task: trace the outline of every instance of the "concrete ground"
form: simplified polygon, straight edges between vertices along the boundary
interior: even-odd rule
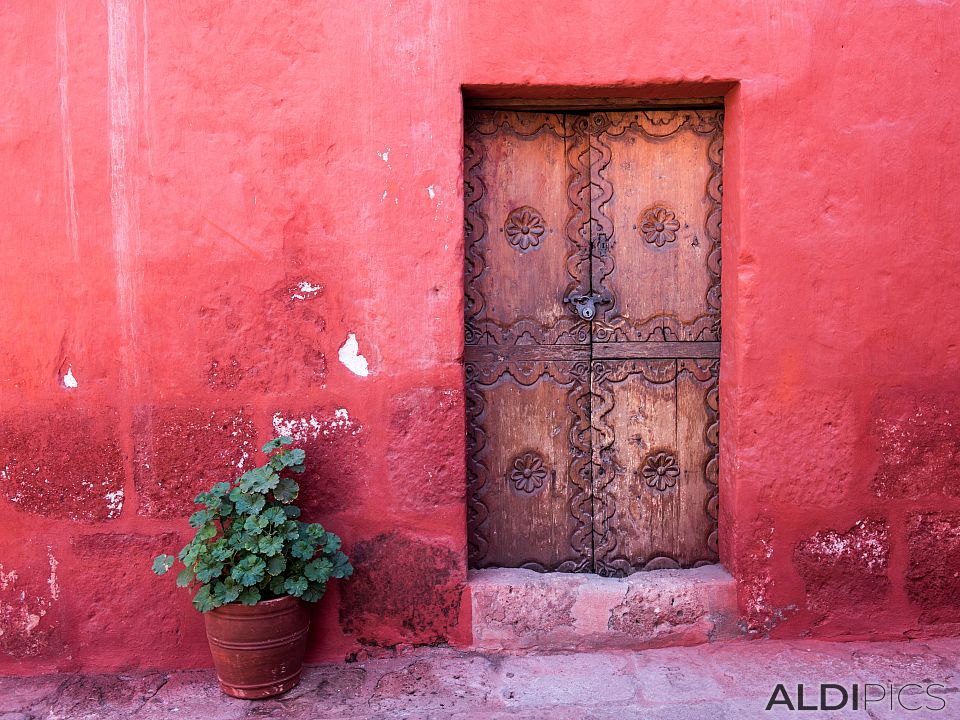
[[[896,643],[736,642],[629,652],[499,656],[441,648],[420,648],[377,660],[307,667],[301,685],[280,698],[255,702],[230,699],[220,693],[212,671],[141,672],[122,675],[53,675],[29,678],[0,678],[0,720],[170,718],[206,720],[231,720],[243,718],[401,718],[432,719],[501,718],[598,719],[740,719],[781,717],[960,718],[960,638],[956,639]],[[778,682],[786,685],[795,704],[797,683],[803,683],[817,696],[820,683],[885,685],[886,701],[871,703],[869,710],[791,712],[781,707],[766,713],[765,706]],[[895,698],[900,685],[940,683],[931,690],[944,701],[934,700],[921,689],[908,687]],[[889,682],[895,684],[891,711]],[[871,698],[881,691],[873,687]]]

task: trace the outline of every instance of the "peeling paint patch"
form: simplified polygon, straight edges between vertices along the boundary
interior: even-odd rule
[[[123,504],[124,494],[123,490],[120,489],[115,491],[107,493],[105,496],[108,504],[108,517],[112,518],[117,517],[121,514]]]
[[[48,585],[50,589],[51,598],[55,601],[59,599],[59,593],[60,591],[57,579],[57,568],[59,564],[52,552],[52,547],[48,546],[47,551],[47,555],[50,568],[50,575],[48,579]]]
[[[344,343],[339,350],[338,356],[342,364],[349,370],[358,376],[365,377],[369,375],[368,363],[365,357],[359,353],[359,346],[355,333],[350,333]]]
[[[386,148],[385,150],[377,152],[378,157],[380,157],[385,163],[389,163],[389,158],[390,148]]]
[[[5,571],[0,563],[0,652],[13,657],[25,658],[41,655],[47,648],[52,629],[49,622],[40,625],[59,596],[59,588],[56,575],[57,562],[48,548],[51,572],[47,582],[49,597],[35,574],[25,571],[21,576],[14,570]]]
[[[299,441],[305,441],[333,435],[340,435],[347,434],[355,436],[361,432],[361,426],[351,419],[347,409],[341,408],[336,410],[331,418],[319,419],[313,414],[298,418],[284,418],[280,412],[273,414],[273,427],[276,434],[289,436]]]
[[[67,373],[63,376],[62,380],[64,387],[71,389],[78,388],[78,383],[75,377],[72,372],[72,365],[68,369]]]
[[[855,524],[851,530],[843,534],[831,531],[816,534],[801,545],[806,554],[820,562],[833,562],[847,558],[856,560],[872,570],[885,568],[887,563],[887,534],[885,526],[881,523],[872,523],[861,520]]]
[[[846,612],[861,613],[864,606],[881,604],[889,591],[890,583],[887,573],[889,558],[889,530],[885,521],[877,519],[865,519],[857,522],[845,532],[827,530],[816,533],[798,544],[793,552],[793,560],[799,574],[804,580],[807,596],[807,606],[828,616],[833,616]]]
[[[308,281],[301,281],[297,286],[298,292],[295,292],[291,297],[296,300],[304,300],[315,296],[322,290],[322,286],[319,285],[315,285]]]
[[[320,408],[312,412],[295,409],[278,408],[271,418],[275,434],[291,436],[300,448],[306,451],[305,474],[299,479],[301,491],[298,501],[305,517],[323,520],[331,513],[354,507],[368,480],[365,469],[369,465],[364,459],[362,447],[366,439],[366,433],[362,424],[352,417],[346,408],[329,409]]]
[[[436,195],[435,186],[431,185],[427,187],[427,191],[428,195],[431,200],[435,199]]]

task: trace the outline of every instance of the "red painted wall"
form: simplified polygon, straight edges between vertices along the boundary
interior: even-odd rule
[[[960,378],[960,183],[960,7],[930,2],[508,2],[157,2],[149,0],[21,0],[0,8],[0,524],[0,672],[208,665],[201,621],[172,582],[149,574],[149,557],[190,537],[184,518],[194,491],[233,472],[278,423],[303,438],[312,463],[305,505],[343,537],[359,568],[353,583],[332,590],[316,611],[313,658],[342,658],[362,644],[390,644],[464,639],[460,595],[465,553],[463,495],[461,86],[494,95],[582,95],[726,95],[722,399],[722,554],[739,581],[744,635],[848,637],[921,636],[960,631]],[[366,377],[350,372],[337,352],[352,333],[369,367]]]

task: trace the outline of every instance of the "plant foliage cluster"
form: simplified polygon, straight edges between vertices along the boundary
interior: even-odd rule
[[[294,504],[299,492],[299,484],[288,474],[304,472],[305,450],[285,447],[294,443],[292,438],[284,436],[270,441],[262,448],[269,458],[265,464],[246,472],[235,482],[221,482],[196,497],[194,502],[203,507],[188,519],[197,534],[177,555],[184,567],[177,576],[177,585],[196,589],[192,604],[202,613],[232,602],[253,605],[260,601],[291,595],[313,603],[321,598],[330,579],[350,577],[353,570],[346,555],[340,550],[341,539],[318,524],[299,521],[300,509]],[[153,571],[161,576],[171,570],[177,559],[171,555],[158,555],[153,562]]]

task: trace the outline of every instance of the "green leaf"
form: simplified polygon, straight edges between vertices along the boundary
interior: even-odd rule
[[[170,570],[176,559],[171,555],[162,554],[154,557],[152,568],[153,572],[158,575],[163,575]]]
[[[285,477],[280,479],[273,491],[273,495],[276,500],[282,503],[289,503],[297,498],[299,491],[299,487],[298,483],[290,478]]]
[[[298,518],[301,513],[300,508],[292,505],[286,505],[283,509],[285,514],[287,518]]]
[[[265,524],[269,524],[277,526],[281,525],[286,522],[287,517],[282,507],[277,506],[273,506],[265,509],[260,516],[264,521]]]
[[[262,536],[259,540],[259,551],[260,553],[269,557],[277,555],[283,549],[283,539],[275,536]]]
[[[190,568],[186,568],[180,572],[175,580],[178,587],[187,587],[194,579],[194,571]]]
[[[299,448],[295,448],[275,456],[281,461],[283,467],[288,467],[302,465],[305,459],[305,451]]]
[[[223,564],[219,563],[206,563],[201,561],[196,565],[195,572],[197,580],[202,583],[207,583],[220,576],[224,568]]]
[[[220,539],[211,546],[210,554],[213,559],[219,561],[226,561],[232,554],[232,550],[225,539]]]
[[[332,533],[326,533],[326,541],[324,545],[324,552],[331,553],[338,551],[341,546],[341,539],[336,535]]]
[[[228,482],[221,482],[214,485],[210,490],[210,494],[218,498],[223,498],[230,492],[231,488],[231,484]]]
[[[319,582],[326,582],[330,577],[334,567],[333,563],[328,558],[319,558],[307,564],[304,568],[304,574],[309,580]]]
[[[201,541],[211,539],[217,535],[218,531],[216,524],[212,522],[208,522],[199,529],[196,534],[195,539]]]
[[[311,602],[317,602],[322,598],[326,591],[326,583],[310,583],[308,588],[301,597],[304,601]]]
[[[316,546],[312,541],[300,539],[293,542],[290,549],[290,554],[294,557],[305,560],[309,560],[312,559],[316,552]]]
[[[337,552],[333,558],[334,566],[332,574],[333,578],[347,578],[353,575],[353,568],[344,552]]]
[[[276,487],[279,481],[279,476],[268,466],[263,466],[248,471],[241,476],[239,487],[245,492],[264,493]]]
[[[191,515],[188,521],[190,526],[193,528],[199,528],[211,520],[213,520],[216,515],[208,509],[195,512]]]
[[[309,584],[306,578],[302,577],[298,577],[294,578],[287,578],[284,584],[284,588],[289,595],[300,597],[307,589]]]
[[[243,527],[244,531],[256,535],[258,535],[263,532],[263,529],[266,523],[262,521],[261,515],[251,515],[246,518]]]
[[[269,453],[283,445],[289,445],[294,442],[293,438],[289,436],[281,436],[274,439],[265,444],[262,448],[262,453]]]
[[[236,601],[243,588],[231,578],[229,577],[223,581],[224,591],[224,602],[228,603]]]
[[[266,564],[263,559],[255,555],[247,555],[234,566],[231,571],[231,577],[245,587],[249,587],[255,585],[263,579],[266,568]]]
[[[210,587],[207,585],[202,585],[194,597],[192,602],[195,608],[202,613],[208,612],[218,606],[211,594]]]
[[[276,576],[283,572],[286,568],[287,564],[286,558],[280,554],[270,558],[267,561],[267,572],[272,576]]]
[[[190,541],[180,552],[178,556],[185,565],[191,566],[196,562],[202,547],[200,544]]]
[[[243,514],[258,514],[263,508],[266,501],[262,494],[240,493],[235,501],[236,505],[236,512]]]
[[[303,529],[306,535],[312,539],[320,543],[325,541],[326,532],[322,525],[318,523],[314,523],[310,524],[304,524]]]
[[[272,579],[269,586],[270,591],[273,595],[278,596],[285,594],[285,578],[281,576],[277,576]]]
[[[261,600],[260,590],[256,587],[248,587],[240,593],[238,598],[241,603],[245,605],[254,605]]]

